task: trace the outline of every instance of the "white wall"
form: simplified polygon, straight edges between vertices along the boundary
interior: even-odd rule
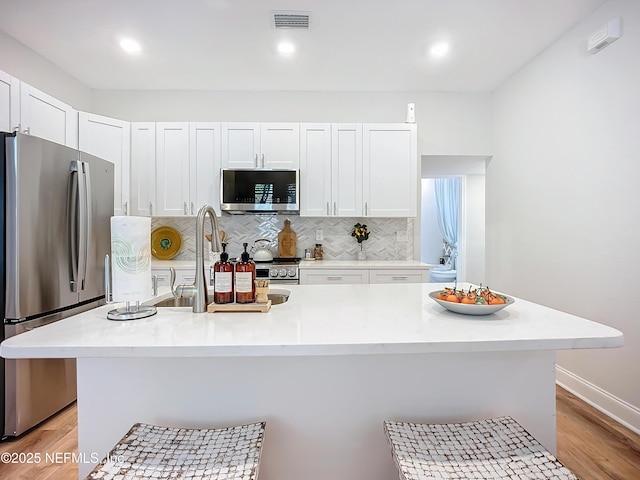
[[[86,110],[90,108],[92,90],[58,67],[0,30],[0,70],[5,72],[54,97],[70,105],[79,110]]]
[[[625,334],[625,347],[617,349],[559,352],[557,359],[582,395],[606,406],[612,414],[640,429],[640,324],[639,320],[640,302],[640,199],[638,183],[640,178],[640,3],[634,0],[611,0],[566,34],[499,88],[495,93],[494,156],[487,169],[487,281],[494,288],[615,327]],[[586,38],[598,27],[615,17],[623,19],[623,37],[594,56],[586,54]]]
[[[91,112],[132,121],[256,121],[335,122],[405,122],[407,103],[415,103],[418,129],[418,154],[485,154],[492,151],[490,122],[492,95],[487,93],[462,94],[401,92],[254,92],[137,91],[95,91]]]

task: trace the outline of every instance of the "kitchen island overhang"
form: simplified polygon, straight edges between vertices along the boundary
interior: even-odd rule
[[[74,357],[78,359],[78,425],[80,452],[105,454],[136,421],[188,427],[209,427],[267,420],[267,429],[260,480],[327,479],[387,479],[396,476],[382,430],[382,421],[464,421],[508,414],[516,419],[550,450],[555,453],[555,349],[619,347],[623,342],[621,331],[519,299],[512,306],[488,317],[466,317],[446,311],[427,296],[442,285],[432,284],[405,285],[292,286],[289,301],[273,307],[269,313],[194,314],[186,308],[161,308],[155,317],[123,323],[106,320],[108,305],[3,342],[0,353],[9,358]],[[92,465],[78,465],[81,477],[91,471]]]

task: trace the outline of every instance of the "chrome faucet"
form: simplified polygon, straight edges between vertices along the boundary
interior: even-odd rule
[[[206,277],[204,265],[204,228],[205,218],[208,214],[210,218],[212,230],[211,239],[211,248],[212,252],[221,252],[222,250],[219,234],[218,220],[215,211],[211,205],[204,205],[198,212],[196,223],[196,267],[194,287],[194,294],[193,313],[199,313],[206,312],[208,301],[208,293]]]

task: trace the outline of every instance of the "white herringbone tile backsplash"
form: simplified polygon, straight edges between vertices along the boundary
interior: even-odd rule
[[[291,228],[297,233],[297,256],[303,257],[305,248],[312,249],[315,245],[315,230],[323,230],[323,244],[324,260],[354,260],[359,246],[357,242],[350,234],[354,224],[359,222],[367,225],[371,233],[370,238],[363,243],[369,260],[409,260],[413,258],[413,240],[414,218],[314,218],[291,215],[259,214],[235,215],[223,214],[219,220],[220,228],[228,234],[228,251],[231,257],[239,256],[242,250],[242,243],[247,241],[250,249],[256,240],[263,238],[271,240],[274,254],[277,254],[277,234],[284,226],[285,219],[291,220]],[[173,260],[195,260],[195,227],[196,217],[152,217],[152,229],[162,226],[174,227],[182,235],[182,244],[181,251]],[[395,235],[399,231],[407,232],[408,242],[398,242]],[[205,226],[206,233],[210,233],[210,223],[207,219]]]

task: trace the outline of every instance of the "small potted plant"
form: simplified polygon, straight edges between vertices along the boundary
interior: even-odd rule
[[[358,260],[366,260],[366,254],[363,248],[363,242],[369,238],[370,232],[365,224],[356,223],[353,228],[351,232],[351,236],[355,237],[360,247],[360,249],[357,253]]]

